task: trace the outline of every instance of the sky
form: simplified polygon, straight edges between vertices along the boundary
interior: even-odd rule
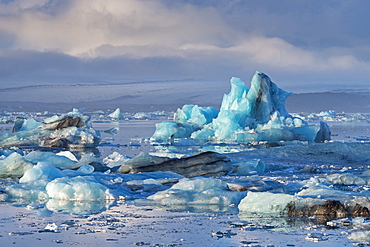
[[[366,0],[351,1],[345,0],[278,0],[174,0],[0,0],[0,82],[4,87],[16,84],[92,82],[139,80],[182,80],[227,81],[233,76],[239,77],[246,81],[250,80],[256,70],[264,72],[280,85],[291,86],[356,85],[370,85],[368,74],[370,70],[370,17],[369,13],[370,1]]]

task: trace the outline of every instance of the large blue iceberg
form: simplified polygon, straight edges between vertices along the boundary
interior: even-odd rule
[[[231,92],[223,97],[221,107],[219,111],[212,107],[200,107],[196,105],[185,105],[180,109],[177,110],[174,116],[174,121],[165,121],[156,125],[156,130],[151,139],[156,142],[171,143],[174,138],[190,138],[197,141],[214,142],[228,142],[247,143],[265,141],[270,142],[298,140],[312,142],[323,142],[330,139],[330,130],[326,123],[322,122],[320,126],[314,125],[308,125],[305,121],[300,118],[291,116],[287,111],[285,107],[286,99],[293,94],[280,89],[266,74],[257,71],[252,79],[250,89],[247,88],[245,84],[241,79],[234,77],[230,79],[231,87]]]

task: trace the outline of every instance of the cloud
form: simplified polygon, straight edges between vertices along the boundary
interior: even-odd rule
[[[79,0],[70,2],[68,8],[56,14],[47,12],[43,8],[27,11],[23,11],[17,15],[3,17],[0,26],[1,30],[14,34],[16,38],[12,48],[32,49],[40,51],[52,50],[79,57],[83,56],[92,57],[100,55],[99,51],[96,55],[95,50],[102,46],[109,45],[113,47],[146,46],[162,46],[167,47],[171,50],[186,42],[217,42],[230,32],[215,11],[211,8],[199,9],[191,5],[171,9],[156,1],[127,0],[123,1],[115,0],[106,1],[102,0]]]
[[[237,76],[259,70],[278,75],[283,79],[299,74],[307,78],[312,78],[312,72],[328,80],[333,80],[330,76],[360,80],[364,80],[366,71],[370,64],[370,51],[368,29],[364,24],[369,18],[364,7],[369,5],[367,1],[360,1],[360,4],[347,1],[275,1],[271,0],[253,1],[193,1],[147,0],[15,0],[0,4],[0,59],[8,64],[0,70],[0,78],[8,78],[16,76],[70,76],[90,78],[97,75],[102,78],[131,76],[194,77],[208,78]]]

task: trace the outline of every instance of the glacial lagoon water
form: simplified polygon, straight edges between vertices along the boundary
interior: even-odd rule
[[[289,217],[277,214],[253,213],[244,213],[239,211],[236,205],[227,206],[213,205],[147,205],[133,201],[99,202],[26,202],[16,200],[0,202],[0,239],[4,246],[18,246],[51,245],[68,246],[73,245],[90,246],[98,244],[104,246],[264,246],[338,246],[369,245],[369,234],[370,224],[366,218],[358,219],[324,219],[317,217]],[[263,148],[259,145],[253,146],[238,144],[207,144],[191,145],[182,139],[172,145],[151,144],[149,140],[155,129],[155,124],[169,118],[171,114],[144,119],[128,118],[124,120],[115,121],[93,118],[93,127],[101,132],[102,142],[94,154],[103,158],[114,152],[133,157],[143,151],[160,156],[178,157],[204,151],[211,150],[226,154],[234,162],[252,158],[261,159],[269,168],[262,174],[251,173],[250,176],[259,175],[262,182],[272,185],[288,183],[296,183],[312,178],[320,178],[335,172],[350,172],[355,175],[368,169],[370,165],[366,157],[339,159],[335,155],[336,150],[354,145],[358,150],[368,144],[370,123],[367,115],[344,115],[327,122],[332,132],[332,142],[320,144],[320,148],[302,152],[301,145],[306,148],[308,144],[291,143],[283,147]],[[367,185],[342,186],[342,190],[367,190]],[[222,179],[228,181],[242,180],[247,181],[249,176],[227,176]],[[298,173],[297,171],[308,165],[316,169],[318,173]],[[12,124],[3,123],[0,128],[4,132],[11,132]],[[2,187],[17,180],[2,180]],[[321,119],[311,117],[310,121],[317,122]],[[321,146],[331,150],[323,152]]]

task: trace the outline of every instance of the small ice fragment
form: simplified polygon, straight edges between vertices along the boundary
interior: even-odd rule
[[[77,171],[85,174],[90,174],[95,171],[93,170],[96,169],[92,166],[87,164],[83,164]]]
[[[115,111],[110,114],[109,113],[109,117],[113,118],[111,119],[116,119],[118,120],[123,118],[123,116],[120,110],[120,108],[117,108]]]
[[[49,224],[43,229],[51,231],[58,232],[61,230],[68,230],[68,227],[58,225],[54,223],[50,223],[52,224]]]
[[[324,233],[308,233],[305,239],[309,241],[313,241],[316,242],[320,241],[324,241],[328,240],[328,238],[326,234]]]
[[[30,204],[25,207],[29,210],[31,210],[40,209],[45,207],[45,205],[41,204]]]

